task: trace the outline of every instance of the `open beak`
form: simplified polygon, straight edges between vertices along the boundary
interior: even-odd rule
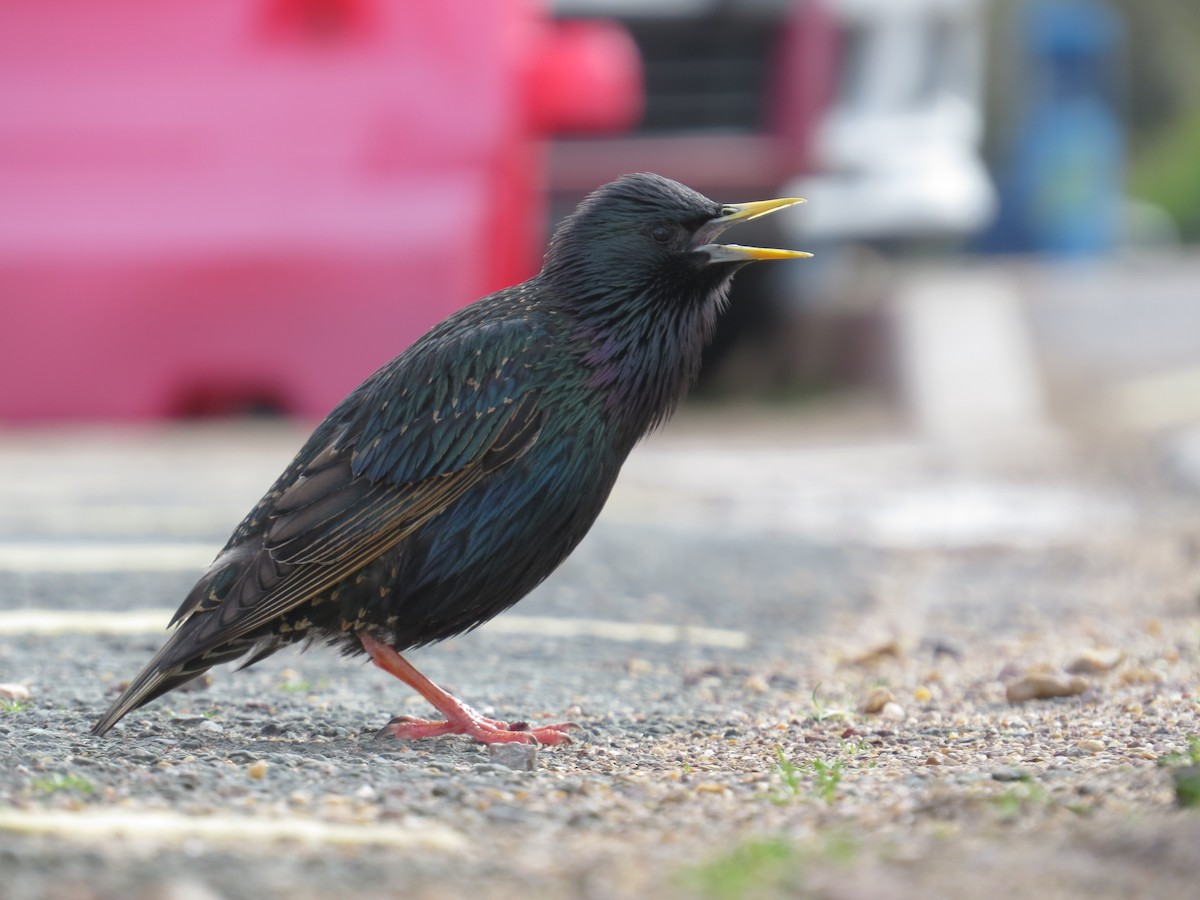
[[[812,257],[812,253],[780,249],[750,247],[734,244],[717,244],[713,240],[726,229],[737,222],[746,221],[804,202],[802,198],[779,199],[726,205],[722,207],[722,214],[708,222],[697,231],[695,252],[707,253],[709,264],[720,262],[748,262],[762,260],[789,259],[800,259]]]

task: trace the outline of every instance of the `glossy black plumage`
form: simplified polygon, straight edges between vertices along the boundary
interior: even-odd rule
[[[591,195],[553,236],[542,272],[526,283],[490,295],[444,321],[364,382],[331,413],[244,521],[177,611],[174,634],[92,730],[101,735],[125,714],[221,662],[249,654],[247,665],[298,639],[332,642],[353,653],[378,642],[401,650],[462,633],[509,607],[551,573],[591,527],[635,441],[670,414],[692,381],[736,268],[752,260],[803,255],[709,243],[724,226],[798,201],[724,207],[666,178],[638,175],[624,177]]]

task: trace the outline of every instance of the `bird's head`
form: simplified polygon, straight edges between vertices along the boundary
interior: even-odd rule
[[[632,442],[667,417],[698,373],[702,349],[712,335],[735,271],[757,260],[805,258],[809,253],[717,243],[718,236],[728,227],[802,201],[793,199],[722,205],[672,180],[653,174],[627,175],[593,192],[561,225],[550,242],[540,280],[551,289],[543,294],[575,315],[577,326],[574,334],[593,389],[605,398],[606,406],[624,438]]]
[[[544,274],[569,288],[578,299],[582,291],[600,301],[599,293],[669,296],[697,301],[721,295],[735,271],[751,261],[808,258],[811,253],[719,243],[716,238],[730,226],[803,202],[799,197],[737,204],[720,204],[683,185],[659,175],[644,173],[627,175],[594,191],[558,228],[547,251]]]

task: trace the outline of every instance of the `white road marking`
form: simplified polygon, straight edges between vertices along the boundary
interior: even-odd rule
[[[0,635],[46,635],[69,634],[121,635],[136,635],[160,633],[165,631],[174,611],[164,608],[158,609],[151,608],[125,611],[79,611],[24,609],[0,611]]]
[[[212,561],[220,548],[218,544],[197,542],[21,542],[0,542],[0,572],[39,573],[152,572],[194,571],[198,574]]]
[[[484,625],[482,629],[496,634],[544,636],[558,638],[590,637],[622,642],[674,643],[737,649],[749,646],[749,635],[737,630],[694,626],[506,614]],[[117,635],[163,633],[174,611],[166,608],[108,612],[22,609],[0,612],[0,635],[106,634]]]
[[[264,819],[230,815],[190,816],[163,811],[104,810],[99,812],[31,810],[0,810],[0,831],[61,837],[83,840],[111,840],[118,837],[161,844],[199,838],[217,843],[295,841],[320,845],[377,845],[401,848],[417,848],[458,854],[469,850],[468,842],[462,834],[441,824],[426,821],[415,827],[386,824],[358,825],[329,823],[298,817]]]
[[[743,648],[749,644],[749,636],[744,632],[736,630],[696,626],[625,622],[594,619],[527,616],[514,614],[501,616],[481,627],[486,630],[501,634],[527,634],[565,638],[580,637],[595,637],[609,640],[630,642],[641,641],[666,644],[677,643],[730,648]]]

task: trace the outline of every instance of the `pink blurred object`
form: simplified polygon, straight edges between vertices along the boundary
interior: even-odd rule
[[[545,216],[543,137],[553,131],[613,130],[634,125],[642,99],[637,51],[621,27],[602,21],[553,25],[533,0],[396,3],[385,0],[174,0],[11,0],[0,4],[0,417],[11,421],[76,418],[128,420],[270,407],[307,416],[322,416],[359,381],[448,313],[489,291],[522,280],[536,270]]]

